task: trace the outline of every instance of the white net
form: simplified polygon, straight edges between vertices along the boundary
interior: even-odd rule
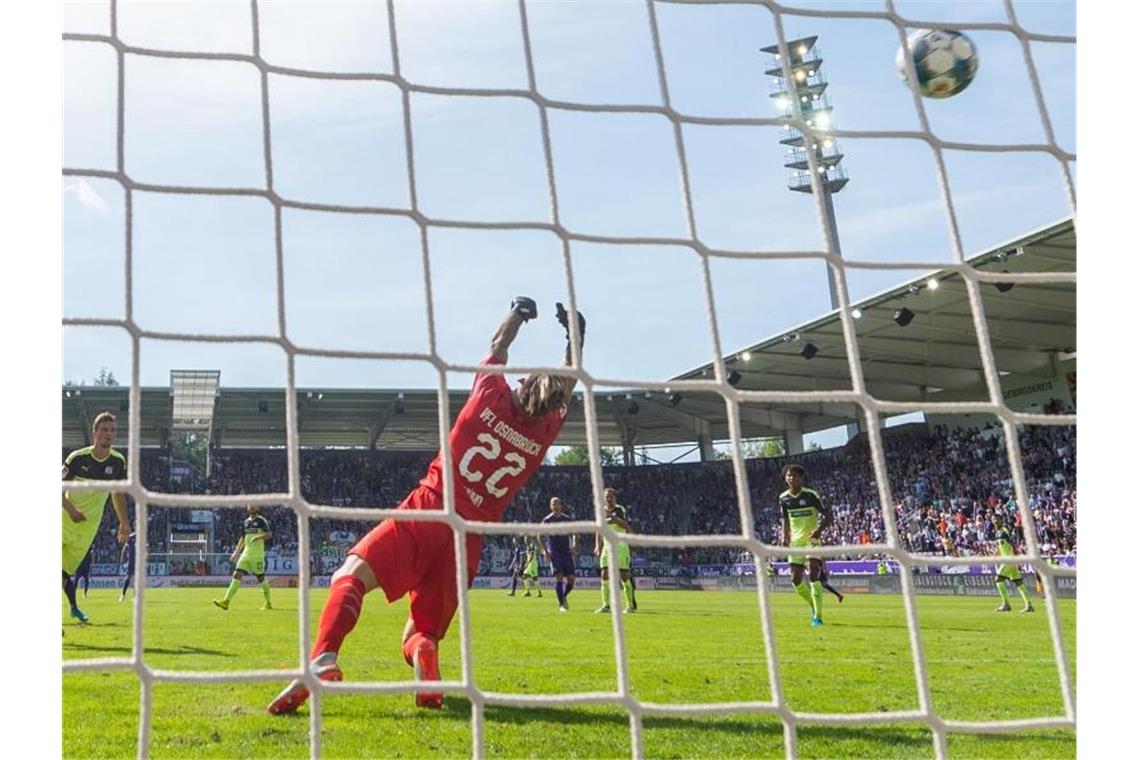
[[[300,561],[298,668],[290,671],[192,672],[155,669],[146,663],[144,611],[148,509],[174,506],[209,508],[286,504],[297,514],[300,557],[310,554],[311,517],[375,521],[386,517],[445,521],[458,533],[567,533],[591,530],[616,539],[602,517],[602,477],[594,388],[603,381],[583,371],[576,351],[574,368],[512,366],[510,371],[544,371],[575,375],[582,384],[596,513],[594,521],[553,526],[470,524],[455,514],[451,456],[446,443],[450,417],[447,372],[476,372],[476,366],[448,363],[437,351],[427,232],[430,227],[543,230],[560,238],[571,311],[577,303],[571,265],[571,242],[580,241],[624,245],[652,244],[688,248],[700,257],[711,344],[716,358],[713,379],[669,382],[671,392],[714,392],[725,400],[731,439],[738,445],[741,435],[740,403],[846,403],[859,405],[865,420],[886,531],[886,544],[859,546],[860,553],[883,553],[899,561],[919,709],[858,714],[828,714],[793,712],[784,696],[768,589],[756,584],[771,697],[768,701],[691,704],[652,703],[637,699],[631,688],[623,615],[612,616],[617,676],[614,691],[554,695],[497,693],[483,689],[474,681],[471,626],[466,597],[461,594],[458,615],[462,665],[460,679],[440,683],[443,689],[471,700],[472,755],[484,756],[484,709],[489,705],[528,707],[609,704],[628,712],[633,757],[644,757],[643,720],[646,715],[771,714],[783,722],[786,756],[796,757],[799,725],[925,724],[932,733],[936,757],[945,757],[950,732],[1006,732],[1048,728],[1075,729],[1075,703],[1056,601],[1055,582],[1059,576],[1075,577],[1075,571],[1045,562],[1032,529],[1025,532],[1027,554],[1006,561],[1031,565],[1045,581],[1047,614],[1064,714],[1021,720],[971,722],[943,719],[933,708],[910,568],[924,564],[977,564],[977,559],[909,555],[895,523],[878,415],[918,411],[947,414],[991,414],[1000,419],[1022,524],[1033,526],[1016,425],[1075,425],[1076,416],[1015,413],[1004,402],[979,290],[980,283],[1076,283],[1076,273],[1002,273],[977,271],[966,262],[942,151],[1038,152],[1056,158],[1073,213],[1076,193],[1068,164],[1077,157],[1058,146],[1034,63],[1030,42],[1076,43],[1075,37],[1031,33],[1019,24],[1011,0],[1003,2],[1007,20],[1001,23],[942,23],[901,16],[889,0],[882,11],[802,9],[755,1],[773,13],[775,37],[788,61],[784,20],[785,15],[884,20],[896,26],[900,45],[913,27],[1005,31],[1018,37],[1046,140],[1044,144],[990,144],[943,141],[932,133],[921,96],[912,93],[919,131],[833,131],[835,136],[872,139],[906,138],[924,141],[934,153],[942,199],[951,232],[955,261],[945,268],[964,278],[990,400],[970,403],[905,403],[880,400],[867,393],[850,307],[845,271],[850,268],[915,268],[928,266],[921,262],[884,263],[842,259],[836,250],[739,252],[708,247],[696,232],[683,125],[794,126],[813,146],[814,132],[801,118],[710,118],[684,114],[672,107],[654,1],[646,3],[661,105],[589,104],[551,100],[537,89],[526,2],[518,3],[527,85],[521,89],[449,88],[416,84],[401,75],[400,38],[393,1],[386,3],[392,73],[329,73],[274,66],[261,56],[257,0],[249,5],[253,29],[252,54],[175,52],[127,46],[117,33],[117,3],[110,2],[110,34],[64,34],[67,43],[110,46],[118,64],[116,170],[64,167],[64,176],[111,179],[123,188],[126,201],[126,310],[124,319],[65,318],[64,325],[124,328],[132,345],[127,481],[118,484],[136,500],[139,559],[136,566],[132,656],[65,662],[64,672],[130,670],[141,681],[138,757],[149,755],[154,686],[161,682],[281,681],[301,676],[311,688],[310,751],[320,756],[323,692],[414,692],[415,682],[324,684],[307,671],[310,638],[310,567]],[[287,410],[288,492],[239,497],[168,495],[145,490],[140,481],[140,343],[143,339],[272,344],[287,352]],[[308,502],[301,493],[295,367],[297,356],[429,361],[438,371],[440,445],[444,456],[446,510],[441,513],[339,508]],[[230,336],[155,331],[135,320],[132,296],[132,196],[136,192],[260,197],[275,208],[277,334]],[[295,346],[287,333],[281,215],[286,208],[404,217],[419,226],[427,303],[428,353],[413,353],[307,349]],[[265,187],[190,187],[137,183],[124,169],[124,57],[129,56],[244,62],[260,71]],[[401,91],[409,205],[405,208],[364,207],[296,202],[275,192],[268,78],[270,74],[322,80],[372,80],[393,84]],[[812,258],[825,260],[838,283],[839,310],[852,386],[846,391],[742,391],[729,384],[715,314],[710,259],[719,258]],[[409,97],[414,94],[523,98],[538,107],[550,217],[545,223],[497,223],[425,216],[418,203]],[[657,114],[672,124],[687,232],[679,238],[588,235],[569,229],[561,223],[548,116],[551,109],[588,112]],[[760,566],[777,551],[748,533],[754,523],[741,448],[734,444],[732,457],[743,533],[736,536],[663,536],[622,534],[620,539],[636,547],[728,546],[753,551]],[[805,151],[824,240],[830,240],[814,150]],[[666,391],[663,381],[632,379],[605,379],[604,383]],[[457,582],[464,583],[466,543],[456,540]],[[848,553],[851,547],[833,546],[811,551],[826,558]],[[758,29],[758,42],[769,42],[772,34]],[[780,555],[808,552],[780,547]],[[97,486],[69,484],[74,490]]]

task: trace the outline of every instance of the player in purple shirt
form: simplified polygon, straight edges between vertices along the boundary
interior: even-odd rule
[[[129,535],[120,552],[120,564],[125,566],[124,572],[125,574],[120,596],[118,602],[123,602],[134,576],[136,559],[136,534],[133,530]]]
[[[510,596],[515,596],[519,580],[526,563],[526,549],[522,540],[517,536],[513,536],[511,542],[510,557],[508,570],[511,574],[511,589],[507,595]]]
[[[577,537],[569,534],[547,534],[546,539],[546,557],[551,564],[555,579],[555,589],[561,613],[568,611],[567,597],[574,587],[575,581],[575,566],[574,557],[577,552]],[[551,512],[541,522],[545,524],[572,521],[571,517],[564,513],[561,500],[557,497],[552,497],[550,501]]]

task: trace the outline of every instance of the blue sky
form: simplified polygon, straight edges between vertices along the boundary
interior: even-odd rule
[[[275,333],[277,326],[272,207],[265,199],[136,193],[134,205],[134,304],[136,320],[145,328],[196,333]],[[428,340],[419,228],[405,216],[345,214],[287,209],[282,216],[288,337],[306,347],[426,352]],[[125,172],[141,183],[264,188],[259,73],[250,63],[127,56]],[[269,75],[275,191],[285,198],[317,203],[408,208],[409,194],[400,89],[388,82],[330,81]],[[699,259],[689,247],[571,243],[577,298],[591,325],[584,365],[597,376],[636,383],[664,379],[713,359]],[[526,98],[411,95],[418,206],[429,217],[483,221],[549,222],[550,208],[538,108]],[[685,237],[685,216],[672,123],[659,114],[584,113],[553,109],[548,112],[561,223],[574,232],[621,236]],[[450,363],[475,363],[512,295],[538,298],[543,317],[519,337],[512,360],[536,364],[556,362],[562,344],[552,305],[567,298],[560,239],[551,232],[430,228],[428,238],[438,351]],[[820,226],[811,197],[786,190],[780,127],[684,126],[697,237],[708,246],[733,250],[822,250]],[[844,254],[848,260],[950,262],[954,257],[932,151],[922,140],[841,139],[851,184],[834,199]],[[662,104],[645,3],[530,3],[527,8],[538,88],[547,98],[585,103]],[[682,114],[736,118],[773,117],[766,57],[756,49],[777,41],[773,16],[764,6],[656,4],[671,104]],[[412,83],[449,87],[522,88],[528,84],[517,4],[506,3],[396,3],[401,74]],[[967,255],[1071,214],[1057,161],[1044,153],[945,152],[946,167]],[[898,31],[887,21],[782,16],[787,38],[818,34],[837,128],[857,130],[918,129],[915,107],[894,66]],[[316,70],[392,72],[388,19],[383,3],[260,3],[261,51],[271,64]],[[64,178],[64,315],[122,318],[125,305],[123,191],[116,181]],[[923,101],[932,130],[940,139],[992,143],[1040,143],[1046,140],[1017,37],[1007,32],[971,31],[981,62],[977,79],[962,95],[943,101]],[[720,261],[712,262],[717,321],[725,354],[830,310],[823,263],[816,261]],[[64,44],[64,165],[70,168],[115,169],[115,55],[106,44],[70,42]],[[250,53],[252,36],[248,3],[120,3],[119,34],[126,44],[158,49]],[[140,367],[143,385],[165,385],[173,368],[220,368],[223,386],[279,386],[285,383],[285,356],[278,347],[146,341]],[[428,364],[302,358],[296,368],[301,386],[435,387],[436,373]],[[1030,45],[1058,144],[1075,153],[1075,45],[1035,42]],[[64,336],[63,378],[91,379],[103,365],[129,378],[131,349],[124,330],[68,327]],[[895,2],[900,15],[936,21],[1005,21],[1002,2]],[[1069,2],[1013,2],[1020,24],[1037,33],[1074,35],[1076,6]],[[105,34],[110,30],[107,2],[64,3],[65,31]],[[915,270],[847,271],[851,298],[864,297],[917,274]],[[879,2],[798,2],[799,7],[883,10]]]

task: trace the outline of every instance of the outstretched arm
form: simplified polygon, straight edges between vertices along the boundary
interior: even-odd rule
[[[537,307],[533,299],[526,297],[516,297],[511,304],[511,310],[499,326],[492,338],[490,349],[492,357],[501,362],[506,363],[508,356],[508,350],[517,335],[519,329],[524,322],[537,316]]]

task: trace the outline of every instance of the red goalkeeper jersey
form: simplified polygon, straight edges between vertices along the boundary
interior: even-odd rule
[[[516,408],[509,385],[501,374],[480,374],[476,376],[471,394],[455,421],[448,438],[453,460],[456,504],[459,514],[470,520],[498,521],[516,493],[540,467],[546,451],[561,430],[567,410],[564,406],[553,410],[541,418],[532,417]],[[442,451],[432,462],[420,484],[443,495]],[[481,365],[503,364],[492,356],[482,360]]]

